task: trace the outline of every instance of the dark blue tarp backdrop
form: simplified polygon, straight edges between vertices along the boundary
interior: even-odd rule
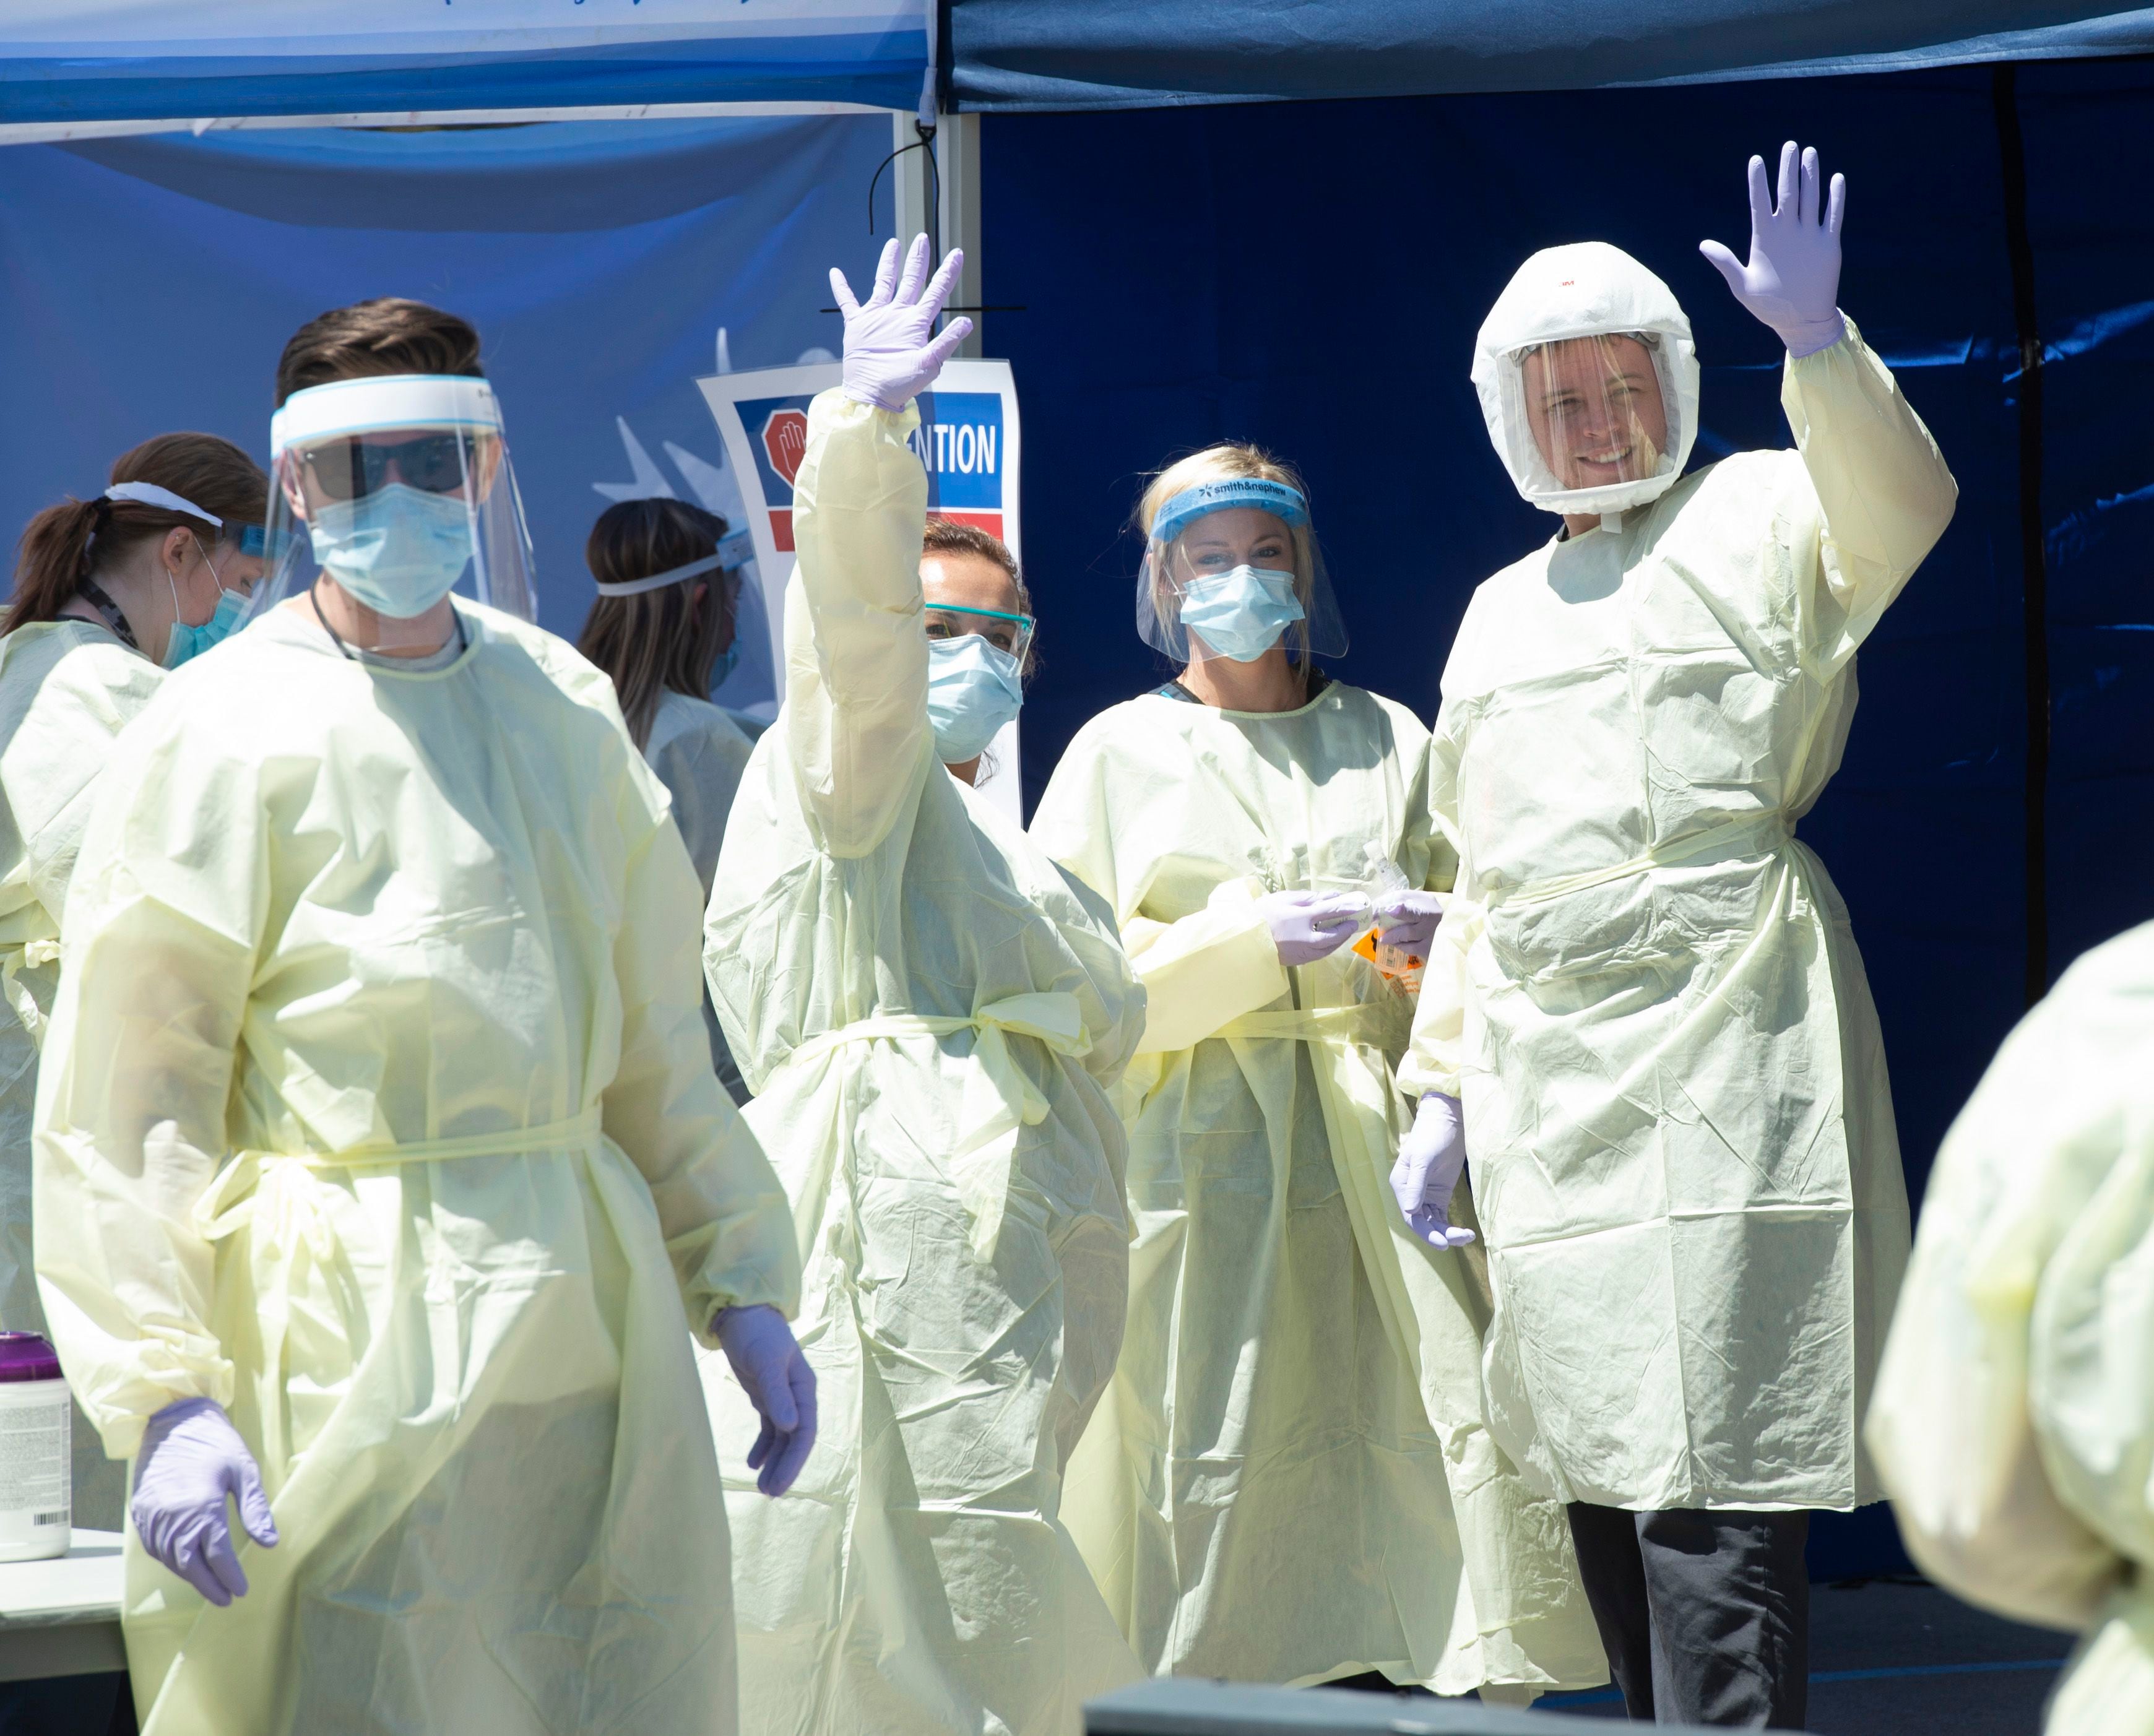
[[[1790,443],[1778,401],[1778,343],[1739,309],[1695,248],[1704,236],[1743,246],[1745,159],[1799,135],[1850,179],[1843,304],[1892,364],[1951,461],[1963,493],[1953,526],[1860,658],[1862,701],[1843,770],[1802,829],[1846,895],[1883,1018],[1912,1189],[1918,1194],[1941,1135],[2024,1003],[2026,716],[2015,321],[1994,77],[1973,68],[1901,76],[1601,91],[983,117],[985,299],[1024,309],[987,316],[988,347],[1013,360],[1026,416],[1025,535],[1046,668],[1025,712],[1028,796],[1085,717],[1160,678],[1130,623],[1139,543],[1125,525],[1145,473],[1170,456],[1223,437],[1254,439],[1300,464],[1355,642],[1336,672],[1433,715],[1442,659],[1473,585],[1554,528],[1518,499],[1490,447],[1467,372],[1478,321],[1519,260],[1541,245],[1600,237],[1631,250],[1671,282],[1692,318],[1705,372],[1698,463],[1738,447]],[[2154,442],[2139,406],[2154,352],[2154,215],[2135,197],[2154,170],[2154,67],[2117,60],[2029,67],[2017,75],[2049,406],[2044,429],[2055,743],[2049,811],[2053,974],[2087,945],[2154,913],[2146,875],[2154,741],[2154,620],[2144,576],[2154,516]],[[1893,1563],[1897,1547],[1878,1510],[1821,1528],[1813,1562],[1830,1573]]]
[[[1537,90],[1797,74],[1900,71],[1981,61],[2142,53],[2154,48],[2154,10],[2067,0],[1631,0],[1617,6],[1563,0],[943,0],[949,94],[959,108],[987,111],[1121,108],[1267,100]]]

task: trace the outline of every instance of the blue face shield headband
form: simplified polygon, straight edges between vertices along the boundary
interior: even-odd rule
[[[1258,477],[1217,479],[1197,484],[1172,496],[1159,509],[1149,535],[1155,545],[1170,543],[1197,519],[1218,511],[1240,508],[1255,508],[1272,514],[1290,528],[1307,525],[1309,517],[1306,499],[1299,491],[1284,483]]]

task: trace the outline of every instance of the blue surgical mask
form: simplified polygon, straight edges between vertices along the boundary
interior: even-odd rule
[[[708,683],[708,692],[714,692],[722,687],[733,672],[738,663],[740,652],[740,641],[737,632],[735,638],[719,656],[713,666]]]
[[[1016,658],[977,634],[930,641],[927,707],[937,756],[946,764],[962,763],[978,757],[1003,726],[1016,719],[1023,702],[1022,670]]]
[[[223,589],[211,617],[206,623],[196,626],[175,620],[170,630],[163,659],[163,667],[172,671],[230,636],[241,627],[249,605],[249,598],[244,594]]]
[[[467,503],[457,495],[432,493],[395,482],[351,500],[324,502],[314,507],[309,527],[314,557],[324,571],[357,600],[383,616],[405,620],[421,615],[450,593],[473,555],[473,539]]]
[[[1209,650],[1238,662],[1253,662],[1279,642],[1289,625],[1306,617],[1296,592],[1293,573],[1242,565],[1225,573],[1194,580],[1184,585],[1180,600],[1180,621],[1185,629],[1198,636]]]
[[[220,597],[208,620],[198,625],[187,624],[177,618],[178,602],[176,583],[167,569],[168,583],[173,589],[175,618],[170,630],[162,661],[165,669],[174,670],[228,637],[242,625],[251,600],[247,594],[223,588],[215,566],[197,540],[197,547],[212,576],[220,580]]]

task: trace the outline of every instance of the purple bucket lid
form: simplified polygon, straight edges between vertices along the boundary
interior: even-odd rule
[[[55,1351],[46,1340],[38,1334],[10,1331],[0,1333],[0,1383],[60,1379],[63,1374]]]

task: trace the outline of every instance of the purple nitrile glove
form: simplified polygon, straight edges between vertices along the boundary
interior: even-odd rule
[[[1422,1095],[1413,1125],[1401,1139],[1398,1156],[1389,1178],[1394,1194],[1412,1228],[1435,1248],[1447,1249],[1466,1246],[1476,1239],[1472,1230],[1451,1226],[1448,1218],[1450,1202],[1462,1172],[1466,1157],[1459,1100],[1439,1092]]]
[[[1783,146],[1779,171],[1777,209],[1769,197],[1764,160],[1753,156],[1748,165],[1752,231],[1748,262],[1738,262],[1726,247],[1715,241],[1701,242],[1700,251],[1720,271],[1738,302],[1780,337],[1792,358],[1805,356],[1839,342],[1846,328],[1835,301],[1842,259],[1840,238],[1845,196],[1845,176],[1832,176],[1828,202],[1821,200],[1819,155],[1814,148],[1800,151],[1792,140]]]
[[[906,257],[902,278],[899,274],[898,242],[891,239],[880,257],[873,292],[866,304],[857,302],[842,271],[832,268],[829,283],[845,321],[842,389],[855,401],[896,412],[934,381],[941,368],[973,329],[969,318],[957,317],[937,337],[933,325],[962,268],[962,252],[952,249],[931,280],[927,278],[928,243],[924,234],[916,237]]]
[[[241,1523],[255,1544],[274,1547],[279,1539],[255,1459],[220,1406],[208,1398],[191,1398],[171,1404],[150,1418],[137,1455],[130,1515],[146,1552],[218,1608],[248,1593],[248,1580],[237,1558],[227,1510],[227,1496],[237,1501]]]
[[[1442,908],[1440,896],[1433,891],[1408,890],[1384,894],[1376,900],[1374,911],[1379,923],[1378,942],[1382,946],[1402,948],[1426,958],[1442,918]]]
[[[817,1430],[816,1380],[782,1314],[767,1305],[722,1310],[714,1321],[714,1331],[733,1371],[762,1420],[762,1428],[747,1458],[749,1468],[761,1470],[757,1486],[767,1497],[782,1496],[794,1483],[813,1447]]]
[[[1256,900],[1255,906],[1268,927],[1282,963],[1289,967],[1305,965],[1325,957],[1353,937],[1353,926],[1370,911],[1369,901],[1356,894],[1322,894],[1308,891],[1289,891],[1268,894]]]

